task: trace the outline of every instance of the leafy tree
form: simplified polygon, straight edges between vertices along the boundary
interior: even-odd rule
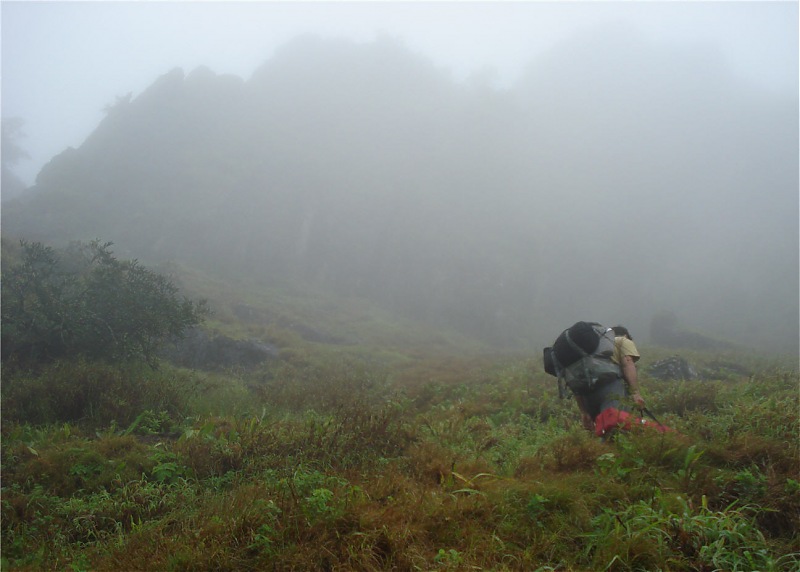
[[[209,312],[206,301],[195,302],[178,296],[178,289],[169,279],[142,266],[135,260],[118,261],[111,250],[112,243],[95,240],[88,244],[76,243],[61,253],[38,242],[20,241],[21,255],[2,272],[2,358],[5,363],[29,363],[44,362],[63,357],[80,355],[93,359],[115,362],[133,359],[143,359],[153,364],[158,347],[168,338],[180,337],[185,329],[201,322]]]

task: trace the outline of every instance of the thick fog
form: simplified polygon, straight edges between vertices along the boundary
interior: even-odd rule
[[[41,166],[68,146],[78,147],[103,117],[103,109],[128,93],[140,94],[156,77],[176,67],[190,70],[202,65],[215,71],[246,78],[281,46],[298,35],[309,33],[366,42],[383,35],[398,38],[413,51],[422,54],[457,78],[488,82],[501,87],[515,83],[531,60],[567,39],[585,37],[598,27],[612,25],[629,26],[657,44],[687,51],[715,51],[734,74],[768,90],[797,91],[798,10],[795,2],[364,2],[2,2],[2,117],[20,117],[24,122],[22,143],[31,159],[16,162],[14,171],[25,183],[32,184]]]
[[[103,237],[143,257],[205,262],[233,276],[244,273],[266,279],[290,276],[349,295],[373,299],[397,312],[477,334],[508,347],[547,345],[564,327],[581,318],[628,325],[639,339],[649,340],[654,319],[666,316],[692,332],[779,352],[798,351],[798,89],[796,4],[756,3],[571,3],[561,8],[545,3],[359,4],[308,5],[309,20],[330,16],[329,22],[309,25],[286,4],[258,4],[260,18],[285,22],[272,38],[225,62],[209,55],[223,47],[222,21],[203,29],[210,49],[167,61],[169,49],[123,36],[150,58],[144,66],[109,65],[115,74],[138,78],[116,84],[105,113],[86,125],[83,139],[53,126],[65,139],[23,200],[3,204],[3,231],[56,240]],[[35,116],[25,117],[21,85],[32,85],[20,64],[34,51],[11,24],[26,24],[40,33],[53,5],[30,10],[3,4],[3,118],[21,116],[26,134],[12,143],[34,149]],[[65,83],[86,94],[107,90],[100,78],[87,79],[76,66]],[[131,18],[148,10],[127,5]]]

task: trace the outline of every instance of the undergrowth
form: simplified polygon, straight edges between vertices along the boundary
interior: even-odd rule
[[[745,373],[700,381],[660,381],[640,376],[649,408],[673,433],[640,430],[603,442],[582,429],[573,399],[559,399],[555,384],[535,361],[513,357],[421,357],[398,364],[343,351],[317,360],[299,354],[249,374],[203,374],[165,367],[158,370],[101,366],[84,362],[62,362],[39,372],[4,372],[2,446],[2,570],[692,570],[797,570],[800,565],[800,473],[797,372],[790,369],[752,367]]]

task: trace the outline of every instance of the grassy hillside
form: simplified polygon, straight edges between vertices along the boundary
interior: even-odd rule
[[[233,336],[257,336],[279,343],[282,356],[255,370],[202,373],[162,365],[158,370],[64,361],[37,372],[3,373],[2,524],[2,570],[796,570],[800,564],[798,375],[796,368],[757,356],[698,353],[687,356],[695,366],[715,378],[702,381],[658,381],[647,376],[647,367],[667,351],[643,347],[642,386],[652,412],[679,434],[635,433],[604,443],[582,430],[574,401],[558,399],[555,381],[543,372],[537,355],[492,355],[460,341],[397,323],[374,311],[318,298],[252,290],[242,303],[227,285],[197,280],[218,309],[212,326]],[[89,413],[69,422],[70,406]],[[251,321],[234,313],[243,304]]]
[[[205,371],[178,367],[163,360],[161,341],[203,314],[152,275],[137,272],[138,263],[93,267],[105,257],[29,265],[11,281],[7,269],[23,258],[3,237],[2,570],[797,570],[800,567],[800,453],[798,451],[797,99],[740,87],[739,80],[715,63],[663,51],[632,37],[623,53],[615,33],[597,47],[568,42],[529,67],[516,85],[501,91],[458,81],[392,40],[364,44],[301,37],[280,50],[246,81],[200,69],[167,73],[134,98],[120,98],[85,142],[53,158],[23,195],[2,205],[3,233],[59,246],[101,237],[118,245],[120,257],[142,260],[192,299],[207,299],[213,313],[204,326],[206,339],[253,343],[270,349],[257,366],[239,360]],[[559,399],[555,382],[541,368],[541,346],[577,319],[623,322],[644,338],[652,317],[677,308],[690,317],[684,329],[666,329],[705,351],[681,352],[703,376],[703,381],[654,380],[647,367],[675,350],[640,345],[643,393],[653,413],[676,431],[664,435],[641,430],[602,442],[582,429],[574,401]],[[795,356],[788,362],[731,348],[767,348]],[[160,327],[170,313],[162,310],[188,303],[185,319]],[[30,336],[15,348],[4,340]]]
[[[362,297],[342,295],[298,280],[289,279],[264,281],[243,276],[224,276],[200,271],[181,265],[169,264],[155,267],[172,277],[189,297],[208,299],[213,313],[207,323],[207,327],[235,338],[255,338],[275,344],[291,352],[308,351],[316,353],[346,349],[352,353],[373,354],[395,349],[402,353],[436,352],[488,351],[488,346],[458,330],[385,308]]]

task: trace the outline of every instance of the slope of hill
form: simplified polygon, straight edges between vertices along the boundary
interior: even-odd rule
[[[471,333],[497,344],[516,346],[544,343],[569,322],[585,318],[627,323],[642,335],[655,312],[676,309],[694,326],[733,340],[787,352],[797,349],[797,102],[740,86],[717,59],[664,51],[639,38],[609,34],[587,44],[567,43],[533,64],[518,85],[504,92],[461,85],[424,59],[385,39],[368,45],[299,37],[245,80],[203,69],[168,72],[136,98],[121,98],[83,145],[53,158],[25,198],[3,205],[3,233],[56,243],[98,237],[115,242],[121,255],[151,260],[175,260],[226,275],[310,285],[340,295],[368,299],[394,312]]]
[[[84,145],[53,158],[30,191],[3,205],[3,272],[21,258],[9,237],[59,244],[76,239],[112,240],[119,258],[138,257],[192,298],[209,298],[214,314],[195,340],[248,341],[270,358],[180,364],[87,359],[74,353],[30,367],[3,362],[0,526],[3,570],[238,569],[355,570],[798,570],[800,556],[797,360],[711,347],[721,337],[774,352],[797,352],[797,101],[743,89],[715,58],[670,52],[615,32],[590,44],[568,43],[534,63],[519,84],[506,92],[456,83],[427,61],[394,44],[297,39],[245,80],[201,70],[168,72],[137,97],[120,98]],[[680,352],[641,343],[640,379],[652,416],[676,431],[662,433],[645,426],[601,439],[585,429],[573,399],[560,399],[556,381],[542,370],[539,350],[574,319],[626,322],[640,342],[652,315],[656,340],[693,341]],[[107,317],[79,283],[31,262],[25,271],[47,277],[42,293],[27,297],[38,281],[18,281],[19,307],[49,310],[24,326],[63,341],[64,314],[75,309]],[[158,306],[129,295],[136,318]]]

